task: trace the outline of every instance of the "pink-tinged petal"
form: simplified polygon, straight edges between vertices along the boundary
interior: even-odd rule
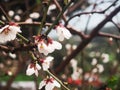
[[[64,35],[62,34],[60,34],[58,39],[60,40],[58,41],[63,41],[64,39]]]
[[[49,56],[47,57],[46,58],[42,64],[43,69],[44,71],[48,70],[49,66],[50,68],[50,63],[53,59],[53,57]]]
[[[58,41],[53,41],[53,46],[54,48],[59,50],[63,48],[62,47],[61,43],[57,42]]]
[[[44,80],[42,81],[41,81],[39,85],[39,89],[42,89],[46,84],[45,80]]]
[[[30,76],[35,73],[35,72],[34,68],[30,68],[29,65],[26,71],[26,75]]]
[[[17,32],[21,33],[20,27],[18,26],[9,26],[9,29],[14,31]]]
[[[38,50],[39,52],[44,54],[47,55],[48,55],[49,51],[46,49],[48,48],[45,44],[41,42],[41,43],[38,44]]]
[[[16,34],[19,32],[21,32],[20,27],[16,26],[13,26],[7,25],[3,27],[0,29],[0,43],[6,43],[8,41],[14,40],[16,38]]]
[[[53,83],[49,83],[45,86],[45,90],[53,90],[54,86],[55,87]]]
[[[45,63],[42,64],[43,70],[46,71],[49,69],[49,64],[45,62]]]
[[[38,78],[38,70],[35,70],[35,74]]]
[[[58,35],[61,35],[62,33],[62,28],[59,26],[57,26],[56,30]]]
[[[0,29],[0,33],[5,29],[9,27],[9,25],[6,25]]]
[[[41,68],[41,67],[37,62],[36,65],[37,70],[40,70]]]
[[[49,62],[53,60],[54,58],[51,56],[47,56],[49,57],[46,57],[45,61]]]
[[[53,83],[56,87],[60,88],[62,86],[55,80],[54,79]]]
[[[70,31],[65,28],[63,31],[63,34],[66,39],[68,39],[72,36],[70,32]]]

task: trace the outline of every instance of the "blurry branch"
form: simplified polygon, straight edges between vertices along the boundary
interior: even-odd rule
[[[65,88],[63,89],[70,90],[69,88],[65,86],[63,82],[60,80],[52,73],[48,70],[46,72],[51,76],[57,81]]]
[[[80,32],[78,31],[73,29],[72,27],[68,26],[67,25],[67,29],[74,35],[78,35],[83,39],[87,38],[89,36],[83,33],[84,32]]]
[[[91,17],[91,15],[89,15],[87,21],[84,32],[86,35],[88,28],[87,30]],[[95,3],[91,11],[91,12],[96,8],[96,4]]]
[[[36,45],[35,44],[31,44],[29,45],[17,47],[9,47],[2,45],[0,45],[0,51],[11,52],[13,53],[19,51],[28,51],[34,49],[32,48],[36,48]]]
[[[99,31],[98,36],[107,37],[111,37],[115,39],[119,39],[120,41],[120,36],[115,35],[107,33],[100,32]]]
[[[115,1],[108,7],[104,10],[102,11],[97,11],[87,12],[83,12],[75,15],[71,17],[67,20],[66,25],[67,25],[70,20],[75,17],[77,16],[81,17],[79,16],[87,14],[92,14],[96,13],[99,14],[103,14],[109,9],[113,6],[115,5],[118,0]]]
[[[60,5],[57,0],[53,0],[55,4],[61,13],[62,9]],[[63,17],[62,15],[64,21],[66,21],[66,17],[63,13]]]
[[[31,26],[37,26],[41,25],[41,22],[34,22],[30,23],[24,22],[18,22],[16,23],[22,26],[27,25],[31,25],[29,26],[33,25]],[[51,26],[53,24],[51,23],[45,23],[46,26]]]
[[[82,5],[86,0],[78,0],[78,2],[73,5],[70,7],[69,7],[67,12],[66,15],[68,15],[74,11]]]
[[[8,21],[9,23],[11,21],[7,14],[1,5],[0,4],[0,9],[3,14]]]
[[[49,6],[50,6],[51,0],[47,2],[47,6],[45,6],[44,12],[41,23],[40,28],[38,31],[38,35],[41,33],[42,29],[43,28],[46,21],[47,14]],[[44,4],[44,3],[43,2],[43,4]]]
[[[119,32],[120,34],[120,28],[112,19],[111,22],[115,25]]]
[[[90,34],[88,38],[84,39],[72,53],[68,56],[67,57],[64,61],[61,62],[59,66],[55,69],[55,73],[57,74],[61,72],[69,63],[72,58],[73,58],[81,51],[92,41],[92,39],[98,35],[98,33],[102,27],[116,15],[120,10],[120,6],[118,6],[114,11],[109,14],[111,15],[109,15],[100,23],[96,26]]]
[[[61,17],[63,14],[71,4],[73,2],[69,2],[58,15],[55,21],[54,22],[47,31],[46,34],[47,36],[49,33],[59,21]]]

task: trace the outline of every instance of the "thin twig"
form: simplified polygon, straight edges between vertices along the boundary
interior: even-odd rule
[[[51,0],[48,2],[48,4],[45,8],[44,14],[41,22],[40,29],[38,31],[38,36],[40,34],[45,23],[48,10],[49,6],[50,6]]]
[[[5,17],[8,21],[9,23],[11,20],[5,11],[2,7],[1,5],[0,8]]]
[[[120,40],[120,36],[115,35],[107,33],[100,32],[99,31],[98,36],[107,37],[112,37],[112,38]]]
[[[46,35],[50,34],[49,33],[54,27],[58,22],[60,18],[66,10],[71,4],[73,2],[71,2],[67,4],[59,14],[56,19],[52,25],[53,26],[49,26],[51,27],[47,30]]]
[[[53,0],[55,4],[61,13],[62,9],[60,5],[57,0]],[[66,21],[66,16],[63,14],[62,16],[64,21]]]
[[[109,17],[107,17],[93,29],[94,30],[90,33],[89,38],[84,39],[72,53],[63,61],[61,63],[55,70],[56,75],[57,74],[63,70],[69,63],[72,58],[73,58],[81,51],[86,47],[86,44],[87,46],[89,42],[90,43],[94,37],[95,37],[99,34],[98,33],[104,25],[114,17],[120,10],[120,6],[118,7],[114,10],[114,11],[110,13],[111,14],[107,16]]]
[[[115,3],[119,0],[114,1],[109,7],[108,6],[105,10],[101,11],[98,11],[86,12],[79,13],[69,18],[65,24],[66,26],[70,20],[75,17],[78,16],[80,17],[81,15],[90,14],[95,14],[95,13],[99,14],[103,14],[110,8],[115,5]]]

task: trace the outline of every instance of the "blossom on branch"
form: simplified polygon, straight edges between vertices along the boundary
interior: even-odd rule
[[[44,35],[39,35],[41,36],[37,36],[36,35],[35,40],[36,45],[37,43],[38,49],[39,52],[45,54],[43,55],[48,55],[48,54],[53,52],[55,49],[59,50],[63,47],[62,46],[59,42],[55,41],[48,37]]]
[[[41,66],[37,63],[30,63],[28,66],[26,71],[26,75],[30,76],[31,75],[35,73],[36,76],[38,76],[38,70],[42,69],[41,68]]]
[[[8,41],[14,40],[16,37],[17,33],[21,33],[20,27],[15,23],[11,23],[8,25],[3,26],[5,27],[0,28],[0,43],[6,43]]]
[[[65,37],[67,39],[68,39],[72,36],[70,32],[70,31],[61,24],[59,24],[56,28],[57,33],[60,41],[63,41]]]
[[[53,90],[53,89],[55,86],[59,88],[62,86],[53,78],[51,77],[49,78],[47,78],[40,82],[39,87],[39,89],[43,89],[41,88],[45,87],[45,90]]]
[[[54,58],[50,56],[49,56],[44,59],[40,59],[40,62],[44,71],[48,70],[50,66],[50,63]]]

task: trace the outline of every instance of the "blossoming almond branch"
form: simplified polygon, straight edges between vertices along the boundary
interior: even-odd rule
[[[48,75],[49,73],[52,77],[47,78],[41,82],[39,88],[41,89],[42,86],[46,86],[47,89],[48,85],[51,89],[49,90],[51,90],[55,87],[54,86],[60,87],[60,86],[59,83],[60,83],[60,84],[64,87],[68,90],[69,90],[64,84],[51,73],[48,70],[50,66],[50,63],[53,59],[53,57],[49,56],[48,57],[42,58],[41,58],[38,60],[37,61],[34,57],[34,59],[28,66],[26,71],[26,75],[30,75],[28,76],[35,74],[37,77],[39,73],[38,72],[42,67],[42,70],[48,72]],[[38,51],[46,56],[47,55],[50,53],[54,52],[56,48],[58,50],[59,50],[63,47],[62,46],[59,42],[55,41],[49,37],[44,35],[39,35],[34,37],[34,42],[37,46]],[[21,33],[20,27],[15,23],[10,23],[10,24],[3,26],[0,30],[0,36],[1,38],[0,43],[5,44],[7,42],[11,41],[15,39],[17,35],[18,34],[19,37],[25,41],[27,42],[30,41],[23,36],[19,34],[18,33]],[[62,40],[64,40],[64,38],[70,39],[69,38],[72,36],[68,30],[63,26],[58,26],[56,29],[57,33],[58,31],[59,38],[61,38],[60,36],[62,35]],[[44,83],[42,82],[46,82],[46,84]],[[67,35],[67,36],[64,35],[68,34]],[[58,81],[54,80],[57,79],[57,80]],[[56,81],[60,82],[58,83],[56,83],[58,82]],[[53,77],[55,78],[52,78]]]
[[[39,58],[36,58],[33,52],[29,51],[30,54],[31,52],[32,59],[31,63],[28,66],[26,71],[26,75],[30,76],[31,75],[35,74],[38,78],[39,72],[39,70],[42,70],[48,73],[47,78],[42,81],[39,86],[39,89],[42,89],[44,85],[46,90],[49,88],[49,90],[52,90],[55,86],[60,88],[61,84],[66,90],[69,90],[63,83],[48,70],[50,66],[50,62],[54,59],[53,58],[52,56],[47,56],[48,54],[53,52],[57,49],[58,50],[62,49],[62,47],[61,43],[58,42],[53,40],[53,39],[47,36],[47,35],[49,33],[58,21],[60,18],[60,17],[62,14],[70,4],[70,2],[65,8],[59,15],[55,23],[50,27],[48,32],[47,31],[47,34],[38,34],[37,36],[34,36],[34,42],[37,46],[37,48],[39,52],[39,53],[43,55],[43,57],[38,59]],[[27,43],[29,43],[29,40],[25,38],[25,37],[20,34],[19,33],[23,32],[21,31],[19,26],[17,25],[19,24],[14,23],[9,21],[10,23],[6,25],[6,23],[2,28],[1,26],[0,33],[0,43],[2,44],[6,44],[6,43],[16,39],[17,36]],[[63,41],[65,37],[67,39],[68,39],[72,36],[70,32],[61,24],[56,27],[56,31],[58,34],[60,42],[61,41]],[[6,13],[4,13],[6,17],[7,17]],[[43,21],[44,23],[44,20]]]

